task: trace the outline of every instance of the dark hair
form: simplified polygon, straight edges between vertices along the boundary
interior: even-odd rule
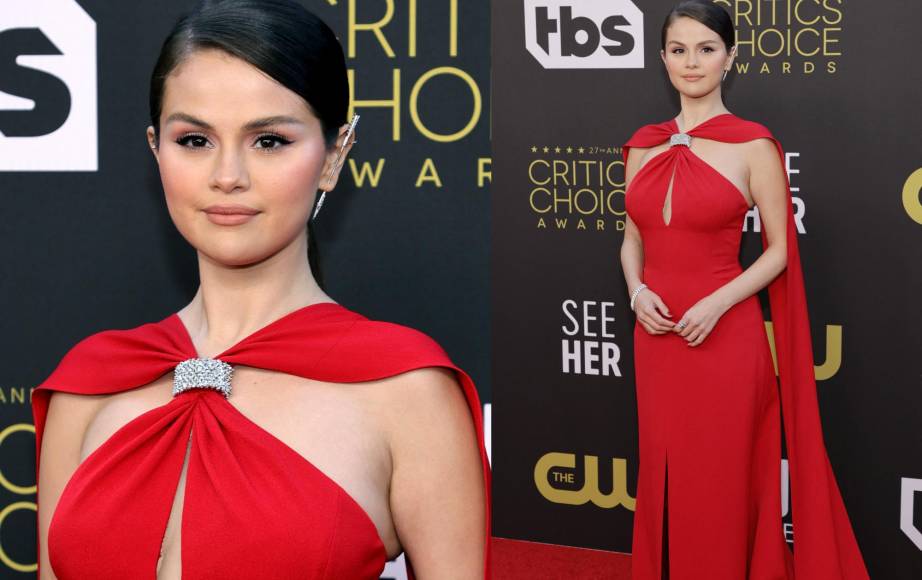
[[[155,134],[155,144],[159,144],[159,125],[166,79],[176,67],[192,54],[201,49],[219,49],[252,65],[304,99],[321,124],[327,147],[335,143],[340,125],[345,124],[349,100],[349,88],[343,50],[333,31],[318,17],[293,0],[202,0],[192,11],[179,19],[165,40],[151,77],[149,100],[151,121]],[[313,228],[308,228],[308,254],[310,265],[317,281],[322,283]]]
[[[703,24],[718,34],[723,41],[728,52],[735,44],[735,33],[732,19],[729,13],[722,7],[709,0],[685,0],[677,4],[667,15],[662,28],[661,41],[662,48],[665,49],[667,32],[668,28],[680,17],[686,17],[691,18]]]

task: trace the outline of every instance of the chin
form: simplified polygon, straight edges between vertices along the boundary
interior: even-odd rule
[[[677,91],[689,98],[700,98],[709,94],[715,90],[719,86],[715,84],[710,86],[697,86],[691,90],[685,87],[680,87],[676,86]]]
[[[228,245],[218,246],[210,245],[205,247],[196,246],[196,250],[213,262],[229,268],[240,268],[254,265],[270,257],[271,253],[267,251],[263,252],[253,248],[239,248]]]

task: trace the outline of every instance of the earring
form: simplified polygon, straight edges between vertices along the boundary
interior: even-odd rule
[[[727,75],[729,71],[729,69],[725,69],[725,70],[722,77],[722,82],[725,80]]]

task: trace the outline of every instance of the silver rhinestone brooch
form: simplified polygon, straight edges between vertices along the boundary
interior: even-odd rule
[[[670,136],[670,147],[677,145],[683,145],[690,148],[691,136],[686,133],[677,133]]]
[[[196,358],[185,360],[177,365],[174,371],[173,397],[187,390],[198,388],[212,388],[221,392],[227,399],[230,395],[233,367],[224,361],[208,358]]]

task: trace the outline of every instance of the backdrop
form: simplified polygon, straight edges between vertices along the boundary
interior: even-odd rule
[[[636,407],[630,310],[619,258],[624,222],[624,190],[621,145],[642,125],[668,120],[679,112],[678,96],[667,78],[659,55],[661,26],[672,0],[498,0],[493,2],[493,146],[496,177],[492,202],[493,381],[497,411],[494,441],[495,535],[505,537],[629,553],[637,473]],[[920,5],[910,1],[848,2],[841,0],[718,1],[734,15],[740,53],[725,86],[725,104],[735,115],[765,124],[783,144],[797,219],[814,344],[820,404],[828,452],[872,578],[922,578],[922,434],[918,428],[922,405],[922,339],[919,301],[922,255],[922,134],[918,110],[922,71],[918,66]],[[748,265],[761,251],[758,216],[752,211],[745,223],[743,262]],[[790,524],[789,504],[783,503],[784,521]]]
[[[43,380],[71,346],[87,335],[107,328],[127,328],[165,317],[188,303],[197,287],[195,253],[177,233],[165,209],[157,168],[145,141],[149,77],[163,39],[179,15],[193,5],[192,1],[108,2],[100,0],[5,0],[0,8],[0,228],[0,425],[0,577],[35,577],[34,429],[31,424],[30,389]],[[489,8],[485,0],[460,6],[457,0],[304,0],[304,4],[329,23],[340,38],[347,56],[355,112],[362,114],[358,140],[335,195],[328,196],[316,228],[327,291],[341,303],[368,316],[414,326],[433,336],[476,381],[484,402],[489,404],[488,194],[491,176],[488,117]],[[400,565],[387,568],[386,577],[402,577]]]

